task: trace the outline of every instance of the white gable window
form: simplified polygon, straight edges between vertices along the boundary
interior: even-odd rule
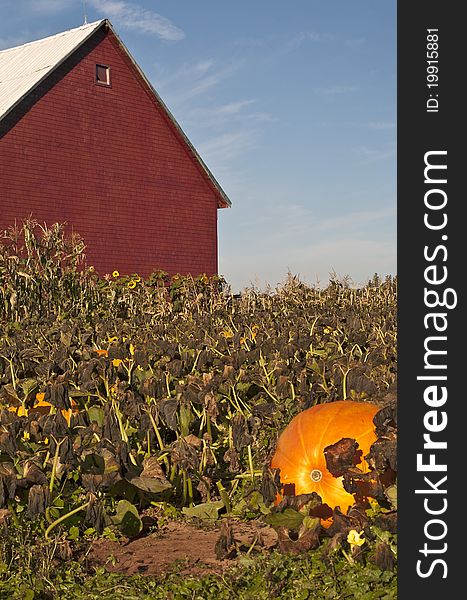
[[[110,66],[101,64],[96,64],[96,83],[101,85],[110,86]]]

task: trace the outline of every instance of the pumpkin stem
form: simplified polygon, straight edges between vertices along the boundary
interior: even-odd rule
[[[310,476],[313,482],[317,483],[317,482],[321,481],[321,480],[323,476],[322,472],[318,469],[314,469],[310,472]]]

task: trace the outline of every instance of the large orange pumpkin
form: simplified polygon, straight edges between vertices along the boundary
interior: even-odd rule
[[[352,438],[356,440],[362,453],[362,461],[356,466],[364,472],[368,472],[368,465],[363,458],[369,451],[371,445],[376,439],[373,418],[379,409],[374,404],[352,401],[337,401],[314,406],[296,415],[279,437],[276,451],[271,462],[271,468],[280,468],[280,477],[282,484],[295,484],[295,495],[317,492],[324,503],[335,509],[337,505],[344,513],[355,502],[354,497],[343,488],[342,477],[335,478],[327,469],[324,453],[324,448],[337,442],[343,438]]]

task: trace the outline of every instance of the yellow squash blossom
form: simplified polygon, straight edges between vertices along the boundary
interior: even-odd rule
[[[36,402],[31,410],[38,409],[38,408],[43,409],[45,408],[49,410],[44,412],[43,410],[39,411],[43,414],[49,414],[52,409],[52,404],[44,400],[45,394],[43,393],[36,393]],[[63,416],[67,422],[68,426],[70,425],[71,417],[73,413],[78,413],[79,409],[77,403],[71,398],[71,409],[62,409],[61,412]],[[28,416],[29,411],[21,405],[19,407],[13,406],[9,407],[8,411],[15,412],[19,416]]]
[[[108,351],[105,349],[94,349],[95,352],[100,356],[108,357]]]
[[[353,530],[350,530],[347,537],[347,541],[350,545],[352,547],[357,546],[361,546],[365,543],[365,539],[363,536],[363,530],[359,532],[358,533],[355,529],[351,529]]]
[[[11,406],[7,409],[11,412],[17,412],[15,413],[19,416],[28,416],[28,409],[24,408],[22,405],[18,407],[16,406]]]

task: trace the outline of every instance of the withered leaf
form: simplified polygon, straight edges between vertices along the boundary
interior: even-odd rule
[[[68,384],[59,382],[58,383],[50,384],[46,386],[45,390],[44,401],[48,402],[58,409],[69,409],[71,406],[68,391]]]
[[[232,473],[237,473],[240,468],[240,456],[238,452],[232,447],[224,453],[223,458],[225,462],[229,463],[229,471]]]
[[[234,416],[232,423],[232,436],[234,447],[238,451],[252,442],[252,438],[249,434],[247,422],[245,418],[242,414],[238,414]]]
[[[179,402],[175,399],[163,399],[159,405],[160,412],[167,426],[174,431],[178,430],[177,429],[177,413]]]
[[[389,545],[385,542],[381,542],[376,544],[375,550],[373,554],[370,559],[376,566],[382,570],[393,571],[395,564],[395,557]]]
[[[309,551],[318,547],[320,543],[320,536],[322,529],[319,518],[314,518],[306,517],[303,521],[296,533],[289,531],[284,527],[277,527],[278,539],[278,547],[280,551],[284,553],[297,554]]]
[[[32,484],[45,485],[47,484],[47,478],[43,471],[31,460],[25,463],[23,470],[23,479],[28,485]]]
[[[302,511],[306,507],[307,511],[314,509],[322,505],[322,498],[315,492],[311,492],[313,493],[305,494],[285,496],[284,497],[281,502],[277,505],[276,509],[279,511],[284,509],[288,507],[294,509],[298,511]]]
[[[89,502],[84,519],[84,523],[94,528],[98,533],[102,533],[104,526],[106,523],[106,514],[104,508],[103,500],[99,499],[99,501],[94,494],[89,494]]]
[[[203,402],[205,408],[207,412],[211,419],[215,422],[219,414],[216,398],[215,394],[213,392],[209,392],[204,395]]]
[[[216,542],[215,547],[215,552],[217,560],[221,560],[230,559],[236,557],[237,551],[234,538],[233,529],[230,523],[224,521],[221,525],[219,536]]]
[[[11,434],[10,432],[0,432],[0,451],[8,455],[13,458],[14,458],[17,452],[17,447],[15,438]]]
[[[273,474],[267,465],[263,469],[261,484],[261,493],[265,504],[268,506],[274,501],[278,492],[278,487],[275,482],[275,478]]]
[[[155,494],[160,493],[172,487],[171,483],[167,479],[163,470],[155,455],[147,458],[143,461],[143,470],[140,475],[127,479],[131,484],[143,491]]]
[[[343,542],[345,541],[347,534],[341,531],[333,534],[331,538],[323,545],[322,556],[324,561],[328,561],[331,557],[334,552],[341,550]],[[329,536],[329,528],[327,532]]]
[[[171,456],[172,460],[175,464],[179,464],[183,469],[197,469],[199,462],[199,457],[197,452],[195,448],[191,446],[183,439],[179,439],[171,445]]]
[[[161,466],[157,457],[155,456],[148,456],[143,461],[143,471],[141,472],[141,476],[146,477],[154,477],[165,478],[165,473]]]
[[[202,448],[203,444],[202,440],[198,437],[192,434],[183,437],[183,439],[186,443],[194,448],[198,449]]]
[[[392,399],[389,403],[377,412],[373,419],[375,426],[377,436],[380,437],[388,434],[397,429],[397,403],[396,399]]]
[[[383,472],[390,467],[393,471],[397,471],[397,440],[394,432],[386,437],[381,437],[374,442],[370,448],[369,457],[370,464],[378,471]]]
[[[50,493],[47,485],[34,485],[29,489],[28,498],[28,505],[27,510],[28,514],[32,516],[38,514],[44,513],[47,506],[48,506],[50,495]]]
[[[362,453],[356,440],[351,438],[342,438],[341,440],[325,448],[324,452],[327,468],[334,477],[340,477],[344,475],[348,469],[357,465],[361,462]]]
[[[374,522],[375,526],[385,531],[389,531],[391,533],[397,533],[397,511],[392,511],[380,514],[375,517]]]
[[[109,489],[117,482],[122,479],[120,469],[120,465],[116,458],[108,448],[101,448],[98,454],[90,450],[83,452],[83,457],[82,468],[89,471],[83,473],[81,477],[83,485],[87,491],[94,492],[101,488],[105,489]]]
[[[377,499],[379,501],[387,502],[384,495],[383,487],[379,479],[378,474],[374,471],[368,473],[347,471],[344,475],[343,482],[344,489],[349,493],[354,495],[357,502],[361,502],[370,497]]]
[[[210,498],[210,493],[212,482],[212,481],[209,477],[203,476],[202,476],[196,488],[196,490],[200,493],[203,503],[208,501],[209,496]]]
[[[64,561],[68,561],[72,559],[73,553],[71,546],[68,540],[61,540],[56,546],[55,554],[58,559]]]
[[[0,525],[2,525],[9,522],[9,517],[11,516],[11,512],[7,509],[3,508],[0,508]],[[0,507],[1,505],[1,500],[0,502]],[[0,484],[1,486],[1,482],[0,480]]]

